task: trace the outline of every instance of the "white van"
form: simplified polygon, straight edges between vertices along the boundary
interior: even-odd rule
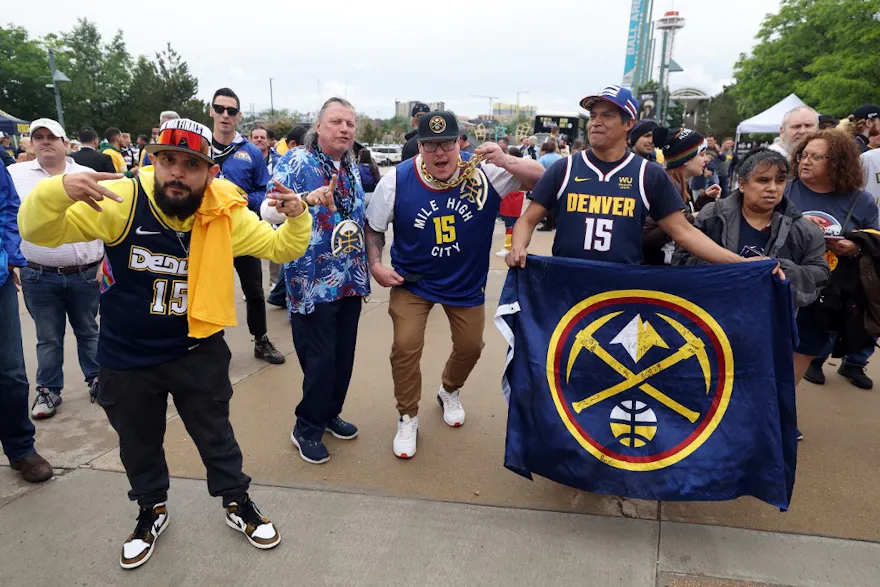
[[[402,147],[393,145],[377,145],[369,147],[373,159],[377,165],[395,165],[401,162]]]

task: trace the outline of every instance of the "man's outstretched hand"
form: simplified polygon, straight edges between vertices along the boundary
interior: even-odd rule
[[[83,172],[85,173],[66,174],[63,179],[63,186],[67,195],[73,200],[85,202],[100,213],[102,209],[98,202],[106,198],[119,202],[123,201],[122,197],[108,189],[98,184],[97,182],[124,178],[123,174],[99,172]]]

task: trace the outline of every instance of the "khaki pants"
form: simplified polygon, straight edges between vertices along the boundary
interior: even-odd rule
[[[391,355],[391,364],[398,410],[401,415],[417,416],[422,387],[420,365],[428,316],[435,303],[420,297],[400,287],[394,287],[391,292],[389,312],[393,322],[394,337]],[[443,387],[450,393],[462,387],[480,357],[484,345],[483,334],[485,318],[483,306],[463,307],[442,304],[450,323],[453,345],[453,350],[446,363],[442,376]]]
[[[270,288],[277,282],[281,274],[283,267],[282,265],[271,262],[269,264]]]

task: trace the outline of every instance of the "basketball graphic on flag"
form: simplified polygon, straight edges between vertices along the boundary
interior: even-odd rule
[[[611,430],[620,443],[627,447],[640,448],[648,444],[654,437],[657,431],[657,419],[655,413],[643,402],[627,400],[614,407],[611,413],[610,419]]]

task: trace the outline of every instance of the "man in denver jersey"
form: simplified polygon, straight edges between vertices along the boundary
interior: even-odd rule
[[[471,153],[460,153],[458,124],[452,113],[435,111],[421,117],[418,132],[419,155],[400,164],[379,181],[367,211],[367,253],[372,275],[381,286],[392,287],[389,309],[394,328],[391,362],[399,416],[397,433],[393,442],[393,453],[400,458],[410,458],[415,455],[418,426],[418,405],[421,394],[420,363],[428,314],[436,303],[442,305],[448,317],[452,333],[453,349],[445,367],[437,399],[443,410],[444,421],[450,426],[460,427],[466,418],[459,395],[483,348],[484,296],[494,224],[502,197],[515,190],[533,188],[544,168],[534,160],[513,157],[502,152],[497,144],[487,143],[475,151],[483,160],[468,178],[458,163],[471,160]],[[382,265],[381,260],[385,232],[392,223],[394,236],[391,252],[392,269]]]
[[[579,104],[591,113],[587,131],[590,148],[556,162],[543,176],[533,191],[531,203],[514,227],[511,250],[505,259],[509,267],[525,267],[528,244],[535,227],[549,210],[556,210],[557,228],[552,248],[553,255],[601,261],[639,264],[642,260],[642,229],[649,214],[678,245],[697,256],[712,263],[739,262],[745,259],[718,246],[685,219],[681,197],[664,170],[627,149],[627,133],[634,125],[640,107],[629,89],[609,85],[599,95],[587,96]]]
[[[223,327],[235,325],[233,257],[251,255],[283,264],[303,254],[311,237],[311,217],[296,194],[269,194],[289,219],[276,230],[248,210],[246,196],[230,181],[214,179],[219,169],[211,156],[211,131],[192,120],[180,119],[163,123],[157,142],[147,147],[154,168],[143,168],[137,178],[98,183],[121,175],[91,172],[50,178],[37,185],[19,213],[20,232],[30,241],[45,246],[99,239],[105,243],[105,289],[100,302],[101,321],[98,349],[101,383],[98,399],[120,439],[120,455],[131,485],[129,497],[141,506],[136,527],[123,546],[119,564],[125,569],[136,568],[150,559],[157,538],[168,525],[167,494],[170,478],[163,450],[168,393],[206,465],[209,494],[222,497],[227,525],[243,533],[256,548],[269,549],[279,544],[280,536],[272,523],[261,514],[248,495],[250,478],[242,472],[242,455],[229,421],[229,402],[233,391],[228,374],[230,352],[223,336]]]

